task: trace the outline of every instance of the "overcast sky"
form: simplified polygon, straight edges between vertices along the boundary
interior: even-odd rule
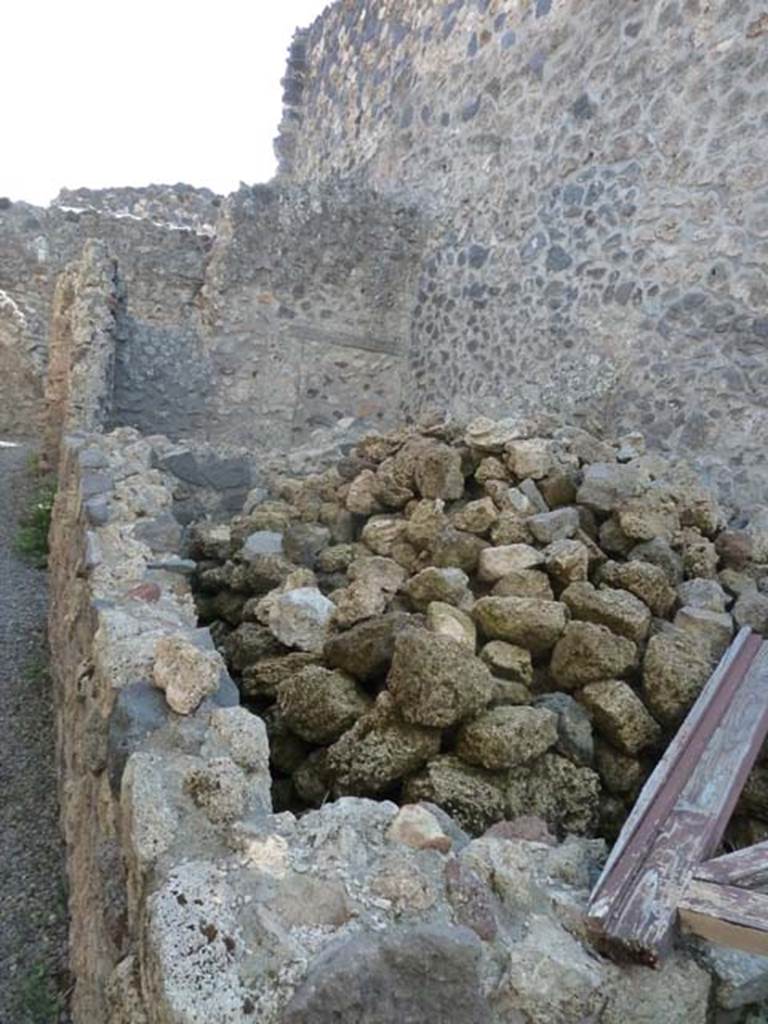
[[[276,166],[271,146],[281,115],[281,82],[293,29],[310,24],[326,5],[326,0],[147,0],[105,4],[104,0],[6,0],[2,5],[0,80],[3,109],[0,125],[0,195],[45,205],[62,188],[121,186],[184,182],[228,193],[242,181],[250,184],[270,179]]]

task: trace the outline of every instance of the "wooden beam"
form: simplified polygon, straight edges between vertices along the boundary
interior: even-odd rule
[[[654,965],[671,945],[678,904],[696,868],[704,858],[711,857],[720,840],[768,729],[768,647],[746,627],[731,645],[644,788],[625,825],[591,897],[588,915],[590,927],[605,951]]]
[[[690,884],[679,905],[679,916],[682,929],[686,932],[700,936],[712,942],[732,947],[749,953],[768,956],[768,894],[755,892],[731,886],[694,880]]]
[[[591,900],[593,913],[598,917],[610,909],[610,901],[623,884],[622,879],[636,862],[641,862],[644,851],[643,843],[636,840],[640,833],[646,835],[661,822],[673,805],[685,780],[678,770],[723,682],[733,671],[740,659],[748,658],[750,663],[754,655],[754,638],[749,627],[741,630],[728,650],[646,783],[623,827],[592,894]],[[602,906],[603,897],[607,905]],[[675,786],[675,778],[680,785]]]
[[[768,841],[702,863],[693,874],[696,879],[747,889],[757,888],[768,885]]]

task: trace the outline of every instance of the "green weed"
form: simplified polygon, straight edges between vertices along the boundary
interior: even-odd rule
[[[55,1024],[61,1007],[60,999],[54,982],[45,963],[39,961],[30,970],[22,980],[20,990],[20,1005],[23,1016],[23,1024]]]
[[[48,479],[43,479],[37,489],[32,502],[20,518],[15,543],[17,553],[39,568],[47,568],[49,549],[48,540],[54,499],[56,491],[55,484]]]
[[[50,666],[47,651],[42,646],[41,649],[30,656],[24,667],[22,677],[24,682],[29,686],[47,686],[50,681]]]

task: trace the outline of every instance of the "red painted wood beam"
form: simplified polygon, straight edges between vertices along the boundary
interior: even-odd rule
[[[655,965],[671,945],[679,901],[699,864],[715,851],[768,730],[768,648],[759,637],[744,628],[731,645],[644,788],[623,829],[591,897],[588,914],[589,925],[600,945],[612,954]]]

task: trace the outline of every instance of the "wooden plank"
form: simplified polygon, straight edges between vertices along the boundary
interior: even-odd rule
[[[607,913],[616,890],[621,887],[623,878],[644,852],[646,846],[636,838],[641,832],[646,834],[662,820],[667,809],[671,807],[679,792],[675,785],[675,777],[682,785],[683,777],[676,774],[678,766],[684,758],[724,680],[736,670],[742,658],[754,658],[756,638],[746,626],[739,633],[731,645],[646,783],[623,827],[592,894],[592,913],[599,918],[604,909]],[[605,908],[600,905],[604,893],[606,898]],[[666,794],[669,799],[662,805],[661,798]],[[621,859],[621,871],[616,870]]]
[[[647,850],[647,838],[661,822],[674,804],[685,780],[678,769],[702,725],[724,681],[731,677],[738,681],[738,673],[742,660],[748,658],[750,663],[756,652],[754,636],[746,626],[736,637],[646,783],[623,827],[592,894],[590,912],[597,919],[609,913],[614,898],[626,883],[627,877],[634,867],[641,862]]]
[[[681,927],[685,932],[698,935],[710,941],[735,948],[749,953],[768,956],[768,894],[754,892],[736,887],[695,880],[691,882],[679,905],[679,915]]]
[[[756,888],[768,885],[768,841],[702,863],[694,872],[694,877],[699,880],[713,882],[747,889]]]
[[[672,938],[676,907],[696,867],[717,848],[768,729],[768,646],[761,646],[736,687],[729,687],[730,701],[718,718],[708,741],[694,761],[683,763],[688,778],[674,806],[648,846],[642,869],[612,909],[610,931],[620,943],[625,936],[642,958],[654,963],[668,951]]]
[[[608,952],[655,964],[670,946],[678,903],[700,861],[711,855],[718,844],[768,729],[768,647],[746,629],[738,635],[646,786],[590,899],[589,925]]]

